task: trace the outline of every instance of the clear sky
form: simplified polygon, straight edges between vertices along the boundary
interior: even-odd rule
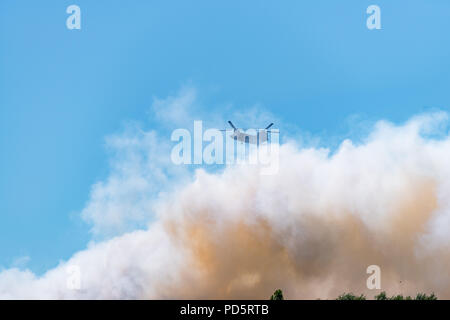
[[[352,118],[401,122],[416,114],[429,110],[450,110],[450,2],[446,0],[373,1],[359,0],[260,1],[252,0],[139,1],[83,0],[61,1],[1,0],[0,5],[0,266],[7,268],[29,256],[28,267],[39,274],[87,245],[91,238],[89,225],[80,218],[80,212],[88,201],[91,186],[108,175],[108,154],[105,148],[105,137],[120,131],[127,121],[140,121],[158,131],[158,124],[150,107],[155,97],[165,98],[187,84],[196,88],[202,98],[202,106],[231,104],[237,111],[258,104],[283,121],[287,121],[312,134],[341,135]],[[381,7],[381,30],[368,30],[366,8],[373,3]],[[81,30],[68,30],[66,7],[76,3],[81,9]]]

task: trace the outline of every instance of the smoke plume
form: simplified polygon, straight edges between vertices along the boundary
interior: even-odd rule
[[[95,299],[116,298],[159,299],[178,298],[268,298],[276,288],[281,288],[289,299],[334,298],[344,292],[365,293],[371,297],[380,291],[366,288],[367,266],[378,265],[381,269],[381,289],[391,294],[436,293],[439,298],[450,298],[450,200],[450,138],[447,132],[448,121],[446,113],[438,113],[414,118],[400,126],[381,121],[361,143],[344,140],[337,150],[298,147],[293,141],[280,145],[279,173],[263,177],[253,165],[228,167],[222,172],[209,173],[201,169],[196,171],[193,181],[177,186],[173,192],[164,195],[151,205],[140,197],[140,204],[155,213],[145,230],[133,231],[93,244],[39,278],[28,270],[8,269],[0,272],[0,298],[6,298]],[[67,287],[67,266],[78,265],[81,272],[81,289],[76,291]]]

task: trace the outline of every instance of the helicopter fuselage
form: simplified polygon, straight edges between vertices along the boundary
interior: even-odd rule
[[[243,131],[239,129],[237,129],[229,136],[232,138],[237,141],[244,142],[242,143],[256,144],[260,144],[266,142],[268,139],[268,134],[267,130],[263,129],[256,130],[256,134],[251,134]]]

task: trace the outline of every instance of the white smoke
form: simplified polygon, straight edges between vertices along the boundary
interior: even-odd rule
[[[434,292],[441,298],[450,298],[450,276],[447,271],[450,266],[450,142],[447,113],[418,116],[399,126],[380,121],[364,141],[356,144],[346,139],[335,152],[322,148],[301,148],[291,141],[280,146],[280,168],[277,175],[261,176],[254,166],[229,167],[220,173],[209,173],[198,169],[192,182],[182,182],[168,195],[154,197],[158,184],[165,184],[165,161],[139,157],[141,153],[129,152],[115,164],[119,167],[107,181],[94,187],[92,197],[83,214],[99,231],[123,225],[123,217],[130,213],[133,220],[149,222],[146,230],[132,231],[90,246],[40,277],[27,270],[10,269],[0,272],[0,298],[62,299],[159,298],[266,298],[277,288],[282,288],[289,298],[333,298],[345,291],[366,292],[367,266],[374,264],[381,266],[382,289],[392,293],[414,294],[420,291]],[[114,140],[135,150],[151,150],[159,142],[145,136],[138,139]],[[68,287],[67,266],[79,266],[82,287],[77,291]],[[105,200],[114,199],[112,204]]]

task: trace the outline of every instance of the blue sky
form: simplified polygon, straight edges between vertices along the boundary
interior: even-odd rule
[[[19,258],[29,256],[28,268],[40,273],[85,247],[91,238],[90,226],[78,216],[89,198],[91,186],[108,175],[108,153],[105,147],[105,137],[120,131],[127,121],[140,121],[146,128],[160,129],[151,108],[154,97],[163,98],[174,93],[187,84],[196,87],[204,107],[230,104],[238,111],[258,104],[277,117],[315,135],[341,135],[348,131],[350,119],[404,121],[413,115],[430,110],[450,111],[450,44],[448,37],[450,30],[450,2],[444,0],[424,1],[371,1],[357,0],[335,1],[146,1],[36,1],[2,0],[0,7],[0,266],[9,267]],[[66,25],[66,7],[73,3],[81,7],[82,30],[67,30]],[[366,8],[373,3],[381,7],[382,30],[368,30]]]

